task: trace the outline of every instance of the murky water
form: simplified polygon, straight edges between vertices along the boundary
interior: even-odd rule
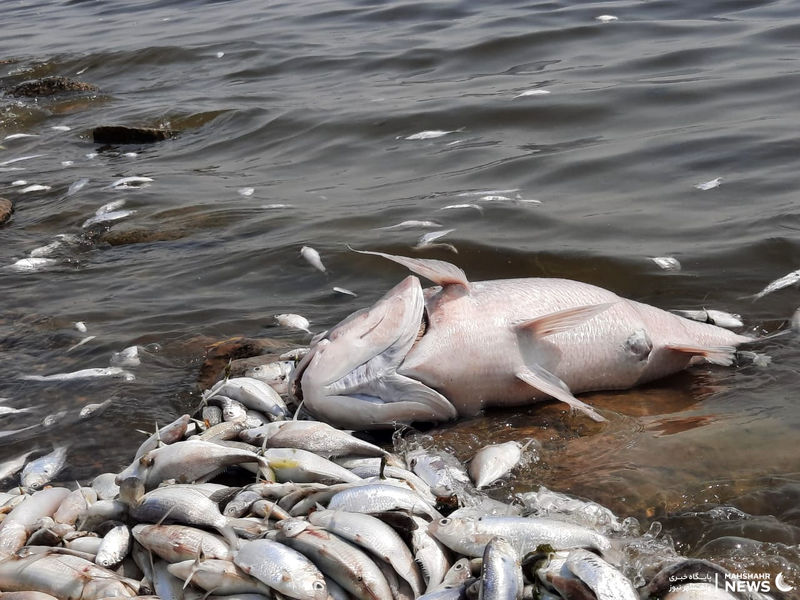
[[[82,478],[126,464],[145,430],[197,405],[194,385],[205,345],[235,335],[274,337],[291,345],[308,342],[306,335],[274,326],[271,316],[283,312],[301,312],[318,332],[377,298],[405,274],[401,268],[350,252],[345,245],[454,261],[474,280],[523,276],[559,276],[587,281],[666,309],[715,308],[742,314],[749,333],[779,330],[799,305],[796,286],[751,300],[769,282],[800,267],[797,155],[800,12],[793,2],[418,2],[244,2],[16,2],[4,5],[0,51],[0,84],[6,91],[24,80],[59,74],[95,84],[101,91],[36,99],[4,97],[0,102],[0,194],[16,204],[13,219],[0,228],[0,394],[10,406],[37,406],[31,413],[0,417],[2,431],[36,427],[1,438],[0,459],[27,447],[69,442],[73,459],[65,479]],[[534,437],[543,444],[538,459],[497,495],[544,485],[597,500],[623,515],[660,520],[681,550],[753,570],[782,571],[798,580],[800,466],[798,388],[798,341],[786,336],[762,344],[773,363],[732,369],[705,367],[634,391],[587,395],[612,421],[601,427],[551,405],[494,413],[433,431],[463,458],[488,441]],[[105,380],[56,384],[22,381],[20,376],[108,366],[111,353],[136,343],[145,348],[135,381]],[[151,145],[105,146],[92,143],[90,130],[102,124],[172,127],[178,137]],[[432,220],[453,231],[440,240],[458,249],[411,250],[425,230],[376,231],[406,219]],[[18,272],[8,267],[60,234],[80,236],[54,251],[55,264],[39,272]],[[81,228],[100,206],[119,199],[134,213],[106,227]],[[329,272],[321,274],[299,257],[302,244],[318,249]],[[127,175],[153,178],[145,188],[113,189],[110,184]],[[82,406],[112,398],[105,412],[82,422],[76,415]],[[664,272],[650,258],[677,257],[683,270]],[[730,505],[744,511],[721,518],[714,507]],[[705,191],[694,186],[720,177],[721,184]],[[354,290],[356,298],[332,292],[334,285]],[[89,183],[70,195],[70,185],[84,177]],[[60,415],[49,428],[37,425],[50,414]],[[619,17],[605,24],[595,18],[604,13]],[[51,189],[23,192],[34,183]],[[17,132],[36,135],[3,141]]]

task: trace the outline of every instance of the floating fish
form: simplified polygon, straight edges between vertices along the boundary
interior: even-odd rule
[[[417,244],[415,248],[419,249],[427,247],[431,245],[434,241],[439,239],[452,232],[456,229],[448,229],[444,230],[430,232],[425,234],[420,237]]]
[[[90,336],[87,336],[83,338],[78,342],[69,347],[66,352],[70,352],[75,349],[97,338],[93,335]]]
[[[341,294],[353,296],[357,296],[358,295],[354,292],[348,289],[342,287],[336,286],[335,285],[332,289],[333,291]]]
[[[657,265],[661,268],[668,271],[681,271],[681,265],[679,261],[673,257],[652,257],[651,260]]]
[[[611,15],[602,15],[595,17],[595,21],[596,20],[600,22],[605,23],[613,22],[618,20],[618,17]]]
[[[34,155],[29,155],[15,158],[0,162],[0,166],[6,166],[20,162],[24,161],[38,158],[46,156],[45,154],[36,154]]]
[[[128,158],[136,158],[138,155],[138,153],[134,152],[127,152],[122,155]]]
[[[800,269],[788,274],[772,282],[754,296],[754,299],[759,299],[768,294],[794,284],[800,281]]]
[[[29,183],[25,180],[16,180],[11,183],[12,186],[17,187],[25,186]]]
[[[237,193],[242,196],[248,197],[253,195],[255,191],[255,188],[251,187],[244,187],[237,190]]]
[[[135,345],[124,348],[124,349],[119,352],[112,353],[110,360],[110,365],[120,367],[135,367],[141,365],[141,360],[139,354],[139,347]]]
[[[136,210],[117,210],[119,211],[114,211],[98,214],[88,219],[82,224],[82,228],[85,229],[97,224],[113,222],[127,218],[135,214]]]
[[[303,399],[305,409],[318,419],[343,427],[376,428],[417,421],[436,422],[477,414],[486,407],[522,405],[553,397],[601,422],[605,418],[572,394],[586,391],[630,388],[685,369],[699,357],[715,364],[732,365],[735,348],[754,339],[708,324],[690,321],[657,308],[622,298],[607,290],[580,282],[561,279],[535,278],[469,282],[461,269],[444,261],[410,258],[363,251],[392,260],[441,286],[423,291],[419,279],[410,275],[372,306],[346,319],[312,343],[311,349],[293,372],[289,392]]]
[[[514,96],[513,99],[524,97],[547,95],[551,93],[549,90],[541,89],[534,89],[530,90],[526,90]]]
[[[59,264],[58,259],[48,258],[39,258],[35,257],[33,258],[24,258],[19,260],[12,264],[9,268],[15,271],[22,272],[33,272],[48,268]]]
[[[125,189],[146,187],[155,180],[151,178],[142,176],[129,176],[118,179],[109,186],[114,189]]]
[[[67,446],[60,446],[55,448],[52,452],[27,464],[23,470],[21,476],[21,483],[24,488],[34,490],[42,488],[45,484],[49,483],[66,466]]]
[[[3,140],[4,142],[11,141],[19,139],[35,137],[39,137],[34,134],[20,133],[15,134],[11,134],[6,136]]]
[[[452,204],[441,207],[439,210],[468,209],[474,209],[483,214],[484,209],[482,206],[472,203],[460,203],[458,204]]]
[[[433,221],[425,220],[408,220],[389,226],[374,228],[377,230],[382,230],[386,231],[411,229],[422,228],[432,228],[441,227],[441,224]]]
[[[66,196],[68,197],[73,195],[85,187],[89,182],[89,178],[80,178],[71,184],[66,192]]]
[[[443,130],[425,130],[414,134],[410,135],[405,138],[407,140],[425,140],[438,138],[452,133],[456,133],[458,130],[447,131]]]
[[[71,129],[71,127],[64,125],[59,125],[55,126],[52,126],[51,129],[55,131],[60,131],[64,132],[72,130]]]
[[[103,378],[121,378],[126,381],[134,381],[135,375],[119,367],[106,367],[104,368],[90,368],[68,373],[60,373],[43,376],[41,375],[24,375],[19,378],[30,381],[37,381],[48,382]]]
[[[47,191],[51,189],[51,186],[39,184],[32,184],[20,190],[20,193],[27,193],[41,191]]]
[[[743,323],[740,315],[711,309],[704,310],[674,310],[673,312],[683,317],[702,322],[710,323],[721,327],[730,328],[735,328],[742,327]]]
[[[274,317],[277,323],[282,326],[290,328],[302,330],[311,333],[309,329],[310,321],[301,315],[290,313],[289,313],[275,315]]]
[[[457,196],[460,197],[483,196],[492,195],[502,195],[520,192],[519,188],[512,188],[510,189],[484,190],[480,191],[471,191],[459,193]]]
[[[322,272],[326,272],[326,269],[321,260],[319,252],[313,248],[307,246],[303,246],[300,251],[301,256],[310,264]]]
[[[696,184],[694,187],[700,190],[709,190],[718,187],[722,181],[722,177],[717,177],[717,178],[701,183]]]
[[[109,202],[99,207],[95,212],[96,215],[103,215],[103,214],[116,211],[122,208],[126,203],[126,199],[120,199],[113,201]]]
[[[275,204],[271,204],[263,205],[260,207],[263,209],[271,210],[278,209],[289,208],[293,205],[289,204],[281,203],[273,203]]]
[[[66,167],[68,167],[74,165],[74,161],[70,160],[65,160],[60,162],[61,166]]]

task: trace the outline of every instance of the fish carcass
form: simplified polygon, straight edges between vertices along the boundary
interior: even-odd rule
[[[345,428],[378,428],[417,421],[438,422],[476,414],[486,407],[522,405],[553,397],[601,422],[605,418],[573,395],[580,392],[630,388],[677,372],[700,361],[730,366],[737,346],[754,340],[710,324],[695,322],[587,283],[555,278],[527,278],[470,282],[462,270],[444,261],[401,257],[377,252],[361,252],[385,257],[438,284],[423,291],[418,278],[410,275],[369,308],[354,313],[312,343],[311,349],[294,371],[289,390],[318,419]]]

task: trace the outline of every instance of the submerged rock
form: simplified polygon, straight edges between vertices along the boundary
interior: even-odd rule
[[[229,363],[234,364],[243,359],[247,359],[266,354],[271,351],[282,350],[287,350],[285,341],[266,338],[257,338],[235,337],[214,343],[207,347],[204,361],[200,369],[198,384],[201,389],[206,389],[219,379],[223,371]],[[237,373],[242,372],[253,365],[249,361],[237,365],[236,369]]]
[[[153,143],[165,140],[174,137],[177,133],[169,129],[144,127],[110,126],[99,126],[92,129],[92,135],[94,143],[112,144],[140,144]]]
[[[0,225],[4,224],[5,222],[9,220],[11,215],[13,211],[13,205],[10,200],[0,197]]]
[[[77,92],[98,91],[99,89],[96,85],[59,76],[53,76],[27,81],[19,84],[7,92],[8,95],[19,97],[45,97],[67,92]]]

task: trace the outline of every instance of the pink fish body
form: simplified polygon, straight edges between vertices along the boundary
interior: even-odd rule
[[[669,375],[700,361],[731,365],[736,347],[753,339],[713,325],[692,321],[589,284],[563,279],[535,278],[469,282],[462,271],[449,263],[371,253],[390,258],[440,285],[423,291],[417,277],[409,276],[370,308],[350,316],[311,346],[311,350],[295,371],[292,388],[316,417],[346,427],[377,427],[414,421],[438,421],[477,414],[486,407],[523,405],[552,396],[600,421],[605,419],[573,394],[596,390],[625,389]]]

